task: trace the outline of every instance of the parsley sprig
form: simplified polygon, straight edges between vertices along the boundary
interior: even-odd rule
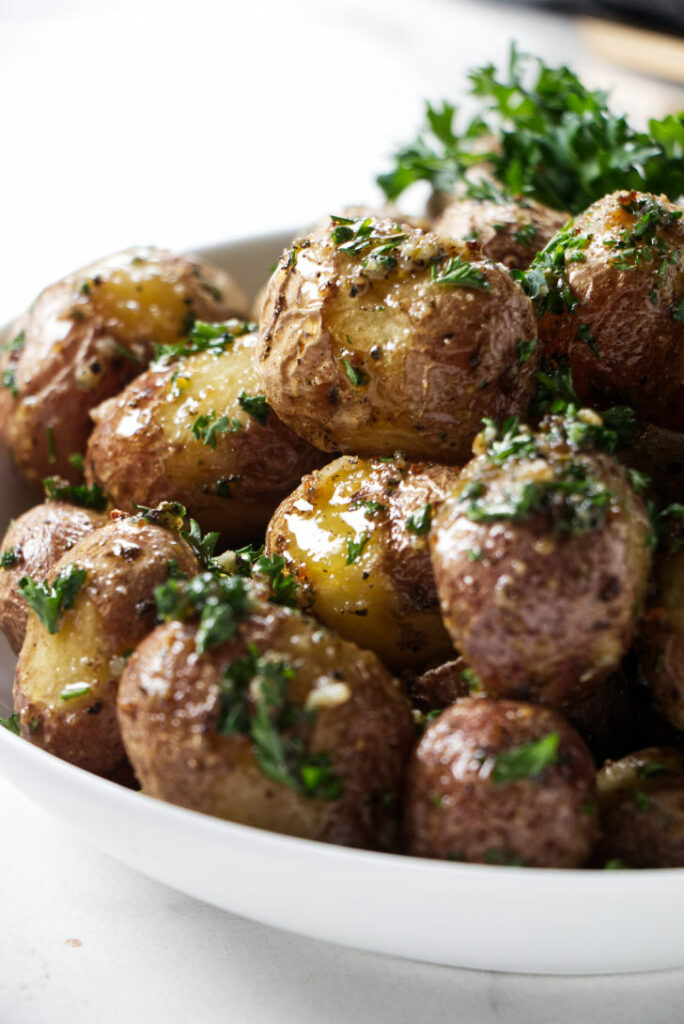
[[[170,361],[208,350],[221,353],[237,338],[249,333],[256,331],[258,325],[254,322],[233,319],[220,323],[210,323],[198,320],[194,322],[187,336],[178,342],[161,345],[155,345],[155,354],[156,360]]]
[[[376,180],[391,201],[417,180],[427,180],[435,190],[450,191],[475,163],[489,163],[503,188],[513,195],[527,194],[556,209],[578,213],[600,197],[617,189],[634,189],[676,197],[684,192],[684,112],[649,122],[648,132],[634,130],[623,115],[615,115],[608,106],[606,92],[588,90],[568,67],[549,68],[542,60],[519,52],[513,44],[507,69],[500,73],[492,64],[470,71],[470,94],[477,99],[479,109],[471,119],[455,126],[456,109],[452,104],[427,105],[425,126],[414,142],[396,152],[393,169]],[[499,142],[490,148],[481,145],[490,136]]]
[[[72,564],[57,575],[51,584],[47,581],[37,582],[30,576],[23,576],[17,586],[29,605],[49,633],[54,634],[58,632],[63,611],[73,608],[78,593],[85,581],[87,574],[85,568]]]

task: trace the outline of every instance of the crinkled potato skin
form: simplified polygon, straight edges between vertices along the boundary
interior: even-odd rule
[[[27,312],[13,326],[6,337],[12,347],[0,354],[0,377],[15,384],[0,388],[0,436],[21,476],[36,485],[45,477],[56,473],[76,483],[81,475],[68,458],[84,451],[91,426],[89,411],[122,388],[145,368],[154,353],[154,343],[164,344],[177,341],[186,332],[193,317],[216,322],[245,312],[247,301],[225,273],[204,263],[161,250],[137,248],[124,251],[90,265],[45,289]]]
[[[617,667],[631,643],[644,600],[651,561],[650,524],[644,503],[631,487],[625,470],[610,455],[582,453],[574,461],[586,467],[613,494],[603,526],[576,534],[556,532],[543,508],[523,518],[484,522],[470,521],[458,499],[471,481],[488,478],[492,495],[504,496],[511,483],[534,483],[540,470],[536,461],[525,460],[511,467],[490,465],[485,454],[477,457],[462,470],[459,483],[439,509],[430,537],[433,565],[444,621],[455,645],[477,677],[484,692],[492,696],[528,699],[559,707],[586,696]]]
[[[447,204],[434,223],[434,232],[460,241],[475,240],[480,244],[484,257],[502,263],[509,268],[526,269],[535,256],[563,226],[569,218],[569,214],[552,209],[532,199],[519,197],[502,198],[501,202],[454,196]]]
[[[176,560],[178,571],[194,576],[200,569],[192,549],[178,534],[140,519],[127,518],[114,521],[83,538],[54,565],[50,580],[73,564],[86,569],[87,575],[71,610],[63,611],[58,631],[51,635],[32,611],[29,615],[25,639],[17,665],[14,684],[14,706],[19,715],[20,733],[24,738],[63,759],[98,774],[107,775],[120,771],[128,763],[116,719],[115,697],[125,660],[140,640],[154,627],[156,619],[154,588],[169,578],[169,560]],[[60,696],[71,683],[90,686],[86,694],[65,700]]]
[[[27,575],[39,581],[46,579],[59,558],[85,536],[109,521],[107,516],[102,513],[57,501],[46,501],[22,514],[10,525],[0,548],[2,554],[13,554],[13,563],[0,569],[0,625],[14,651],[18,653],[23,643],[29,611],[28,605],[18,588],[19,579]]]
[[[376,653],[393,671],[446,659],[454,650],[441,618],[426,535],[408,529],[410,516],[418,516],[428,503],[435,508],[459,476],[455,467],[410,462],[399,455],[386,462],[344,455],[308,477],[277,509],[267,530],[266,553],[284,556],[286,569],[300,583],[302,604],[316,617],[348,639]]]
[[[618,761],[608,761],[598,773],[598,791],[601,826],[601,834],[596,853],[598,867],[615,858],[625,867],[644,868],[684,867],[684,751],[676,748],[652,747],[632,753]]]
[[[238,400],[243,390],[248,396],[264,395],[256,353],[256,333],[236,337],[222,353],[200,352],[144,372],[125,389],[92,412],[96,424],[89,440],[86,459],[86,479],[98,482],[118,507],[133,510],[135,503],[152,507],[165,500],[181,501],[204,531],[218,531],[227,545],[242,545],[249,541],[262,542],[264,529],[279,501],[300,482],[301,477],[323,461],[324,456],[280,421],[272,409],[263,424],[241,407]],[[229,418],[232,428],[208,437],[213,444],[204,442],[201,432],[195,437],[192,427],[204,416]]]
[[[405,828],[408,852],[417,856],[490,863],[505,863],[535,867],[581,868],[589,856],[597,831],[595,807],[591,807],[595,793],[595,771],[592,756],[579,736],[559,712],[539,706],[511,701],[465,697],[446,710],[427,728],[410,761],[407,777]],[[492,776],[497,757],[523,745],[536,742],[553,733],[558,733],[557,759],[536,776],[498,783]]]
[[[632,405],[640,420],[677,431],[684,431],[684,323],[674,315],[676,306],[684,297],[684,222],[679,220],[669,227],[658,227],[656,239],[668,247],[668,256],[660,256],[655,249],[633,269],[619,269],[616,263],[634,260],[611,243],[621,244],[621,232],[631,232],[641,216],[626,209],[630,202],[655,198],[664,210],[677,212],[678,208],[664,196],[650,197],[643,193],[616,192],[599,200],[574,220],[573,235],[591,239],[580,255],[584,259],[567,264],[566,281],[577,304],[574,313],[545,314],[539,322],[539,333],[545,350],[554,356],[568,356],[574,385],[582,403],[600,408],[613,402]],[[594,340],[592,346],[580,337],[582,327],[589,329]]]
[[[413,738],[413,724],[406,699],[399,685],[373,655],[334,635],[298,612],[271,604],[261,604],[239,625],[237,637],[201,655],[195,651],[196,625],[174,622],[161,625],[138,646],[123,675],[118,698],[118,714],[124,740],[139,781],[147,794],[225,819],[286,834],[352,846],[392,850],[396,841],[398,806],[404,770]],[[284,783],[273,781],[261,769],[246,734],[221,735],[217,730],[220,708],[219,681],[223,670],[246,652],[248,644],[254,644],[261,655],[290,664],[297,674],[288,684],[289,700],[308,707],[318,695],[319,703],[307,749],[328,754],[344,788],[337,799],[306,797]]]
[[[498,418],[525,411],[533,393],[538,354],[535,347],[524,362],[519,360],[519,343],[536,339],[536,323],[529,300],[501,265],[480,261],[478,246],[469,247],[431,233],[400,225],[407,238],[398,249],[394,268],[364,269],[363,259],[341,251],[332,240],[330,228],[299,243],[282,257],[270,281],[259,321],[266,395],[279,417],[324,451],[348,452],[370,457],[403,451],[408,458],[454,463],[465,460],[484,416]],[[432,272],[456,256],[467,259],[486,280],[487,289],[441,285],[432,280]],[[372,221],[377,237],[391,237],[398,229],[391,221]]]

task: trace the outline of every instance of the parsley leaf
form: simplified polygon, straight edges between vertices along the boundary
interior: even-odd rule
[[[42,479],[46,499],[52,501],[62,501],[85,508],[101,511],[106,508],[108,501],[104,491],[98,484],[88,485],[84,484],[76,485],[69,484],[66,480],[58,476],[53,476]]]
[[[426,503],[416,512],[410,515],[406,521],[406,529],[411,532],[421,535],[428,533],[430,529],[432,520],[432,504]]]
[[[187,338],[175,343],[161,345],[155,344],[156,360],[172,360],[196,354],[208,350],[221,353],[237,338],[249,333],[256,331],[258,325],[254,322],[232,319],[221,323],[210,323],[198,320],[193,323]]]
[[[370,533],[363,533],[357,542],[351,539],[347,539],[347,549],[346,564],[348,565],[353,564],[363,551],[370,537]]]
[[[342,360],[347,376],[354,387],[363,387],[368,381],[368,375],[360,368],[355,366],[350,360],[343,358]]]
[[[557,732],[552,732],[537,740],[524,744],[497,755],[491,775],[492,781],[498,785],[539,776],[547,766],[558,762],[558,749],[560,737]]]
[[[235,636],[238,623],[248,611],[251,605],[249,594],[243,579],[238,576],[222,576],[206,571],[188,581],[173,578],[155,588],[155,600],[160,621],[200,619],[194,645],[201,654]]]
[[[0,717],[0,726],[17,735],[20,735],[19,720],[19,716],[17,713],[13,713],[6,718]]]
[[[440,286],[455,287],[462,287],[480,290],[487,290],[490,286],[486,276],[469,262],[457,256],[450,259],[445,266],[439,267],[437,263],[433,263],[431,269],[431,279],[433,283]]]
[[[270,411],[270,407],[266,400],[265,395],[261,394],[250,396],[243,390],[239,396],[238,401],[241,408],[257,421],[260,425],[265,426]]]
[[[76,597],[86,578],[86,569],[73,564],[57,575],[52,585],[46,581],[38,583],[29,576],[22,577],[18,584],[19,589],[29,605],[50,634],[58,633],[60,619],[63,611],[73,608]]]

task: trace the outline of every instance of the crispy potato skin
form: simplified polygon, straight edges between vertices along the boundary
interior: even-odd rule
[[[200,352],[144,372],[121,393],[93,411],[95,426],[89,441],[86,460],[86,478],[99,483],[118,507],[133,510],[133,502],[151,507],[164,500],[181,501],[204,531],[217,530],[228,544],[239,545],[262,538],[267,523],[279,501],[300,482],[302,476],[323,461],[321,453],[299,437],[270,410],[263,425],[240,405],[239,397],[243,391],[250,396],[263,395],[256,348],[256,333],[236,337],[223,353]],[[192,432],[201,416],[227,417],[233,428],[211,435],[209,444]]]
[[[396,841],[398,799],[414,731],[407,701],[399,685],[372,655],[335,636],[299,613],[269,604],[255,605],[234,639],[199,656],[195,649],[195,626],[174,621],[159,627],[137,649],[124,672],[117,702],[122,734],[138,777],[147,794],[222,818],[291,835],[354,846],[391,849]],[[245,653],[250,643],[262,654],[292,666],[296,675],[288,682],[288,697],[292,704],[316,710],[307,744],[308,751],[328,754],[344,789],[336,800],[307,796],[263,773],[253,750],[251,737],[237,733],[226,738],[217,731],[220,709],[219,682],[224,669]]]
[[[546,351],[555,356],[568,356],[575,387],[582,403],[599,407],[616,402],[632,406],[641,420],[677,431],[684,431],[684,323],[674,317],[675,305],[684,297],[684,223],[680,220],[669,227],[658,227],[656,241],[668,248],[665,256],[649,245],[636,250],[648,254],[634,269],[620,269],[619,265],[633,260],[613,244],[621,244],[621,231],[632,232],[641,215],[627,210],[630,203],[654,199],[643,193],[616,192],[599,200],[575,220],[573,234],[591,239],[581,253],[584,261],[567,264],[566,281],[577,303],[574,313],[544,314],[538,328]],[[579,336],[579,326],[585,326],[593,335],[598,354]],[[661,195],[656,200],[665,211],[677,211],[677,207]]]
[[[283,420],[321,449],[373,457],[402,451],[410,458],[456,463],[465,459],[483,416],[497,418],[524,410],[532,395],[537,358],[536,348],[525,362],[518,361],[518,342],[537,338],[531,303],[501,266],[479,260],[468,247],[428,232],[400,225],[399,232],[407,237],[397,246],[392,267],[343,252],[333,241],[330,227],[304,241],[283,256],[269,284],[259,323],[266,397]],[[471,262],[487,283],[485,289],[437,284],[431,275],[456,255]],[[390,221],[372,220],[374,235],[381,240],[397,235],[397,226]]]
[[[541,867],[580,867],[587,861],[596,832],[596,815],[590,809],[596,786],[593,761],[582,740],[559,712],[528,704],[468,697],[459,701],[428,726],[409,763],[404,825],[409,853],[416,856]],[[523,745],[535,742],[553,733],[558,733],[557,761],[547,764],[538,775],[498,783],[492,775],[499,756]]]
[[[483,691],[492,696],[526,698],[559,707],[586,696],[617,667],[631,643],[644,598],[651,559],[648,516],[642,500],[631,487],[625,470],[609,455],[587,452],[573,456],[573,464],[583,467],[611,493],[603,524],[576,534],[556,530],[547,510],[540,508],[528,515],[489,522],[474,522],[466,516],[467,503],[462,500],[466,487],[476,481],[487,481],[487,502],[505,501],[511,487],[534,485],[562,463],[563,457],[550,452],[547,460],[523,460],[500,466],[490,463],[486,453],[478,456],[462,470],[460,480],[437,514],[430,538],[434,570],[444,620],[455,645],[477,675]]]
[[[569,218],[569,214],[554,210],[532,199],[519,197],[503,198],[502,202],[454,197],[446,206],[435,222],[434,229],[437,233],[464,242],[472,239],[479,243],[486,258],[502,263],[510,268],[523,269],[527,268],[534,257],[563,226]]]
[[[422,712],[441,711],[458,700],[469,695],[469,670],[463,658],[459,657],[430,668],[418,675],[408,672],[402,673],[402,678],[405,682],[412,706]]]
[[[1,553],[14,552],[14,563],[0,570],[0,625],[14,651],[18,652],[23,644],[29,608],[17,585],[22,577],[28,575],[37,580],[46,579],[59,558],[85,536],[108,522],[108,517],[102,513],[57,501],[47,501],[30,509],[15,520],[8,530],[2,542]]]
[[[84,452],[91,425],[88,412],[102,401],[117,392],[147,365],[154,351],[153,343],[171,343],[187,332],[190,317],[216,321],[243,314],[247,302],[226,274],[208,265],[161,250],[131,249],[107,258],[74,273],[44,290],[27,313],[11,329],[7,338],[24,340],[0,355],[0,374],[14,374],[16,395],[11,387],[0,388],[0,438],[9,451],[19,472],[29,483],[38,484],[43,477],[56,473],[76,483],[80,472],[69,462],[69,455]]]
[[[194,575],[200,567],[189,545],[172,531],[132,518],[115,520],[83,538],[55,564],[49,579],[75,563],[88,573],[72,608],[63,612],[58,631],[51,635],[32,611],[29,615],[25,638],[16,669],[14,684],[14,705],[19,715],[20,731],[23,738],[80,767],[104,775],[119,772],[127,760],[117,724],[115,702],[118,684],[127,656],[156,623],[154,588],[168,579],[169,560],[176,559],[179,570]],[[88,685],[88,693],[65,700],[60,696],[68,685]]]
[[[684,867],[684,751],[674,748],[651,747],[631,754],[618,761],[608,761],[598,775],[598,791],[601,826],[601,837],[596,853],[597,864],[616,858],[626,867],[644,868],[653,867]]]
[[[640,626],[638,648],[642,671],[652,690],[656,704],[669,721],[679,730],[684,730],[684,548],[673,551],[665,551],[657,557],[653,581],[653,588],[645,614]]]
[[[436,506],[459,477],[457,468],[409,462],[399,455],[387,462],[344,455],[310,476],[277,508],[267,531],[266,552],[284,556],[287,570],[300,583],[303,607],[344,637],[374,652],[393,670],[445,659],[452,653],[452,644],[441,619],[426,535],[407,529],[407,521],[427,505]]]

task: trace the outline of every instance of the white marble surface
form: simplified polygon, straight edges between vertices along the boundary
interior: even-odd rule
[[[516,14],[477,0],[368,0],[268,2],[121,0],[116,4],[91,0],[0,0],[0,323],[20,310],[45,283],[85,261],[136,241],[183,247],[304,222],[350,201],[374,197],[372,179],[394,144],[412,135],[425,97],[457,96],[467,65],[502,58],[512,35],[527,49],[582,66],[597,84],[617,83],[620,106],[671,102],[668,92],[599,65],[582,48],[570,23],[540,14]],[[676,1024],[684,1017],[684,971],[615,978],[535,978],[453,970],[359,953],[271,930],[197,903],[129,870],[90,848],[25,801],[0,777],[0,1024],[77,1024],[206,1022],[328,1024],[401,1024],[449,1022]]]

